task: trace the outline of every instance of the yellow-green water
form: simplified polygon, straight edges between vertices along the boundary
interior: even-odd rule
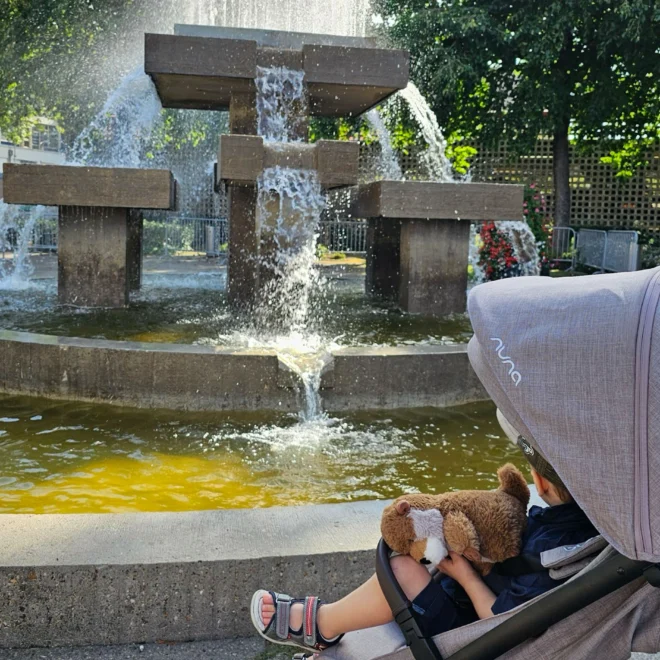
[[[441,492],[448,489],[487,488],[496,485],[496,468],[509,459],[524,467],[517,452],[499,431],[492,404],[478,404],[443,410],[403,410],[362,413],[304,423],[287,416],[199,414],[139,410],[100,405],[0,396],[0,513],[57,513],[177,511],[336,502],[393,497],[408,491]]]
[[[3,291],[0,300],[0,328],[4,329],[74,337],[104,338],[114,340],[192,344],[208,344],[231,347],[256,344],[259,336],[268,344],[271,339],[262,327],[257,334],[250,326],[251,318],[242,318],[228,306],[223,289],[203,288],[195,278],[167,278],[164,283],[148,278],[143,291],[134,295],[128,309],[82,309],[58,306],[55,283],[49,282],[25,291]],[[364,281],[355,281],[329,283],[314,300],[305,335],[318,338],[314,343],[350,346],[367,345],[392,345],[412,343],[459,343],[467,341],[471,335],[471,326],[466,316],[442,319],[425,318],[403,314],[391,306],[375,303],[364,297]]]

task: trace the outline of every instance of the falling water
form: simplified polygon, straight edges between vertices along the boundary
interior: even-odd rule
[[[12,252],[14,257],[10,260],[2,259],[0,263],[0,290],[18,290],[28,288],[33,271],[33,267],[29,260],[29,249],[36,222],[45,211],[45,207],[41,206],[31,207],[28,212],[21,212],[18,206],[10,205],[0,201],[0,252],[3,256],[7,252]]]
[[[378,110],[375,107],[366,114],[367,119],[376,132],[380,147],[380,163],[379,172],[384,179],[389,180],[400,180],[404,178],[397,158],[392,147],[391,140],[391,136]]]
[[[512,246],[514,255],[517,259],[521,267],[521,275],[526,276],[534,276],[540,274],[540,270],[538,254],[538,248],[536,239],[528,224],[524,221],[503,221],[497,223],[498,228],[505,234],[509,242]]]
[[[399,93],[406,101],[419,125],[428,148],[424,155],[430,179],[439,182],[450,182],[454,181],[452,166],[446,155],[446,142],[438,123],[436,116],[414,83],[409,82],[407,87]]]
[[[68,164],[114,167],[145,167],[149,162],[144,156],[147,145],[160,121],[162,107],[155,87],[150,77],[145,74],[142,67],[138,67],[125,77],[117,88],[110,94],[103,107],[75,141],[67,157]]]
[[[197,0],[188,4],[189,8],[184,20],[200,24],[305,32],[354,36],[365,36],[369,30],[371,15],[371,0],[282,0]]]
[[[501,221],[496,223],[498,229],[504,233],[513,250],[513,254],[520,266],[520,276],[536,276],[540,274],[540,268],[536,238],[528,225],[525,221]],[[472,268],[471,284],[479,284],[486,281],[484,269],[479,265],[481,241],[478,233],[479,225],[473,224],[471,228],[469,254],[469,264]]]
[[[298,142],[303,141],[303,131],[306,125],[307,106],[304,81],[304,71],[299,71],[278,67],[269,68],[257,67],[257,75],[255,82],[257,89],[257,102],[258,134],[267,141],[274,142]]]
[[[303,334],[307,329],[310,311],[310,296],[320,280],[314,268],[315,258],[316,235],[321,213],[326,206],[316,171],[274,167],[265,169],[258,181],[257,222],[259,228],[261,253],[260,260],[262,278],[266,281],[257,314],[257,321],[262,328],[278,329],[281,334]]]

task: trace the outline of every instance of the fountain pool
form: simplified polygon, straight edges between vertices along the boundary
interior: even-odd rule
[[[323,415],[305,423],[294,415],[191,413],[152,410],[148,415],[133,409],[32,398],[1,396],[0,449],[3,459],[0,469],[0,513],[121,513],[143,511],[183,511],[329,503],[391,498],[410,491],[439,492],[456,489],[495,487],[495,469],[508,460],[520,462],[517,450],[501,435],[492,403],[479,403],[441,410],[425,409],[354,413],[338,417]]]
[[[244,318],[228,304],[223,285],[223,274],[197,272],[178,276],[145,275],[143,289],[126,309],[82,309],[58,306],[55,281],[38,280],[30,289],[18,291],[5,291],[0,302],[0,327],[9,330],[40,333],[49,335],[146,342],[214,345],[224,347],[280,346],[296,348],[296,335],[279,340],[261,329],[257,330],[252,327],[250,318]],[[309,317],[305,332],[300,335],[297,347],[357,346],[464,343],[471,335],[471,328],[466,315],[436,319],[401,314],[392,304],[374,304],[363,296],[363,275],[361,269],[339,268],[340,272],[312,295],[313,314]]]

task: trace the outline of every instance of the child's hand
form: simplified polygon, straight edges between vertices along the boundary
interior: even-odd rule
[[[443,573],[454,579],[462,585],[478,574],[468,560],[458,553],[450,552],[449,556],[439,563],[437,567]]]

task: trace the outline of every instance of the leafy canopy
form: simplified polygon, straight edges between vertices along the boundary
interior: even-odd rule
[[[446,130],[493,145],[505,135],[514,148],[528,149],[541,133],[552,136],[565,131],[569,121],[571,136],[581,140],[628,140],[626,163],[634,156],[630,140],[636,145],[657,139],[660,125],[660,4],[655,0],[547,0],[542,3],[531,0],[375,0],[383,29],[393,43],[412,51],[412,77],[431,104]]]

